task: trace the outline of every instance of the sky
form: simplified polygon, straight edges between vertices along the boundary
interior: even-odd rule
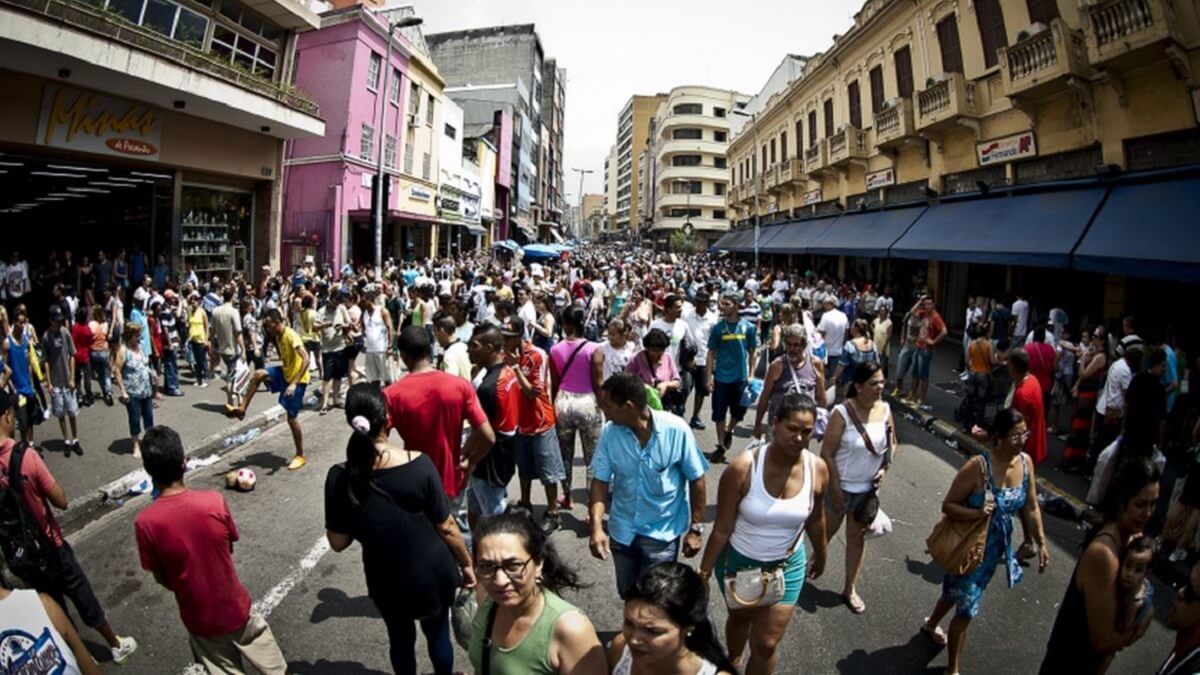
[[[680,85],[705,85],[755,95],[787,53],[808,55],[829,49],[834,34],[846,32],[863,0],[404,0],[395,4],[412,3],[424,21],[423,32],[432,33],[509,24],[534,23],[546,55],[567,71],[564,134],[564,189],[570,204],[578,204],[579,176],[573,169],[593,170],[584,180],[584,193],[604,193],[603,164],[615,139],[618,114],[631,95],[664,93]]]

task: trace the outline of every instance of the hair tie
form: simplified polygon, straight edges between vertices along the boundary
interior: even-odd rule
[[[371,426],[369,421],[363,415],[356,415],[351,419],[350,424],[356,431],[365,434],[369,434]]]

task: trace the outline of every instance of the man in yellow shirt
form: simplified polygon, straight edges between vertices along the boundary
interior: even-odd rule
[[[296,455],[288,465],[288,470],[298,470],[306,465],[303,449],[301,428],[298,417],[303,405],[305,391],[310,379],[309,368],[309,355],[299,334],[285,323],[278,308],[271,308],[266,311],[263,323],[267,335],[274,340],[281,358],[282,365],[256,370],[250,379],[242,406],[233,411],[239,419],[243,418],[260,384],[265,381],[270,392],[279,394],[278,401],[285,411],[295,446]]]

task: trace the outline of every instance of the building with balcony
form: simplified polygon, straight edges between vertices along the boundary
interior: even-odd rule
[[[137,2],[102,0],[4,0],[0,2],[0,51],[6,60],[0,76],[5,95],[0,102],[3,186],[0,190],[0,221],[9,250],[19,250],[36,264],[52,249],[72,248],[76,259],[119,247],[166,255],[176,271],[191,268],[206,276],[228,278],[235,271],[250,274],[264,264],[279,267],[285,141],[323,136],[326,127],[316,100],[290,82],[298,35],[319,27],[319,17],[304,4],[287,0],[247,3],[238,0]],[[45,223],[55,223],[56,238],[41,236]]]
[[[649,140],[648,125],[667,95],[659,94],[651,96],[634,95],[627,101],[618,118],[616,150],[616,196],[615,224],[616,230],[626,236],[638,235],[642,227],[648,222],[646,208],[641,196],[643,182],[642,175],[643,167],[639,159],[645,151]]]
[[[539,187],[538,202],[546,206],[542,209],[544,225],[539,222],[539,233],[543,240],[557,240],[564,232],[563,214],[565,209],[564,192],[563,144],[564,134],[566,69],[559,68],[555,59],[551,58],[543,62],[541,111],[544,129],[543,139],[544,170],[539,170]]]
[[[729,171],[726,155],[733,109],[740,110],[749,101],[749,96],[728,90],[697,86],[684,86],[673,88],[659,105],[654,118],[648,124],[649,137],[645,173],[647,178],[646,203],[654,205],[648,235],[657,242],[667,242],[675,231],[689,231],[696,242],[705,248],[729,229],[727,202]]]
[[[1144,240],[1192,240],[1164,215],[1154,220],[1157,235],[1147,232],[1124,246],[1138,262],[1120,261],[1110,240],[1102,263],[1088,240],[1118,195],[1182,191],[1191,178],[1144,173],[1179,171],[1200,163],[1200,102],[1192,74],[1200,62],[1200,23],[1195,5],[1164,0],[1099,0],[1081,4],[1064,0],[867,0],[828,48],[804,61],[799,74],[765,92],[747,107],[753,117],[736,126],[728,152],[733,173],[727,206],[739,224],[779,224],[780,255],[812,255],[807,264],[861,279],[927,277],[934,289],[949,290],[944,316],[956,317],[967,290],[1000,297],[1016,288],[1095,290],[1091,316],[1109,316],[1139,291],[1154,295],[1140,278],[1200,279],[1178,248],[1148,247]],[[1133,216],[1132,200],[1122,207],[1123,218]],[[1058,207],[1073,202],[1077,207],[1068,214]],[[1149,187],[1158,179],[1174,187]],[[1192,203],[1180,192],[1174,202]]]

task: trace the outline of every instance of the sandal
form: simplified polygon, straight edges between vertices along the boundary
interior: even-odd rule
[[[865,604],[856,592],[850,595],[843,594],[841,597],[844,603],[849,608],[851,612],[857,615],[861,615],[865,612],[866,608]]]
[[[921,632],[929,636],[934,643],[940,646],[945,646],[947,643],[947,636],[940,626],[929,627],[928,622],[928,617],[922,623],[920,628]]]

